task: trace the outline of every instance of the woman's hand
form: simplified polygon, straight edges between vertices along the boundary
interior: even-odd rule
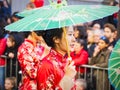
[[[65,71],[65,75],[70,77],[73,78],[74,78],[76,74],[75,65],[74,67],[74,62],[72,60],[71,64],[69,61],[66,65],[64,71]]]
[[[59,84],[62,89],[63,90],[71,90],[72,86],[73,88],[74,82],[73,80],[76,74],[75,65],[74,67],[74,62],[68,62],[66,65],[65,70],[64,68],[65,74],[61,81],[60,80],[60,84]],[[66,85],[66,83],[67,83],[67,84]]]
[[[14,56],[14,52],[13,54],[12,52],[8,54],[8,57],[12,58],[13,60]]]
[[[100,51],[99,46],[96,46],[94,50],[93,57],[95,57]]]

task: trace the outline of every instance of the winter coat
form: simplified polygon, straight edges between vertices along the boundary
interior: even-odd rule
[[[75,67],[76,65],[76,70],[81,73],[84,73],[85,72],[84,68],[80,68],[80,71],[79,68],[80,65],[88,64],[88,52],[83,49],[81,49],[78,54],[75,54],[74,50],[73,52],[71,52],[72,61],[73,59],[74,63]]]
[[[0,56],[3,55],[6,48],[6,38],[0,38]],[[0,66],[4,66],[5,64],[5,59],[4,58],[0,58]]]
[[[106,48],[102,50],[94,57],[92,57],[89,64],[92,65],[96,65],[97,67],[104,68],[108,68],[108,61],[110,53],[110,52],[111,51]],[[96,90],[108,90],[109,89],[108,80],[108,76],[107,71],[99,69],[95,69],[93,74],[96,78]]]

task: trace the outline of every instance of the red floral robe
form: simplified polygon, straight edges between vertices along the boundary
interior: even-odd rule
[[[19,47],[18,52],[18,59],[21,67],[22,73],[22,84],[19,89],[20,90],[37,90],[37,81],[36,83],[37,71],[38,63],[40,60],[40,56],[42,55],[44,48],[39,45],[34,46],[32,41],[25,39],[24,43]]]
[[[43,61],[41,62],[40,62],[37,75],[37,82],[38,90],[62,90],[59,85],[60,80],[61,80],[64,75],[64,70],[63,70],[65,66],[66,62],[67,59],[57,52],[55,50],[51,49],[49,54],[41,60]]]

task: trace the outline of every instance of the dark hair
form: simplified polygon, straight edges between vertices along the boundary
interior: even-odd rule
[[[22,19],[23,17],[16,15],[20,12],[14,12],[12,15],[12,17],[19,18],[17,19]]]
[[[55,48],[55,43],[53,39],[54,37],[57,38],[61,39],[62,38],[62,34],[63,32],[62,28],[56,28],[54,29],[46,30],[43,36],[44,39],[48,46],[53,47],[51,48]]]
[[[111,31],[111,32],[115,32],[116,30],[115,26],[109,23],[108,23],[104,25],[104,28],[108,27]]]
[[[45,31],[33,31],[39,36],[43,36],[44,32]],[[25,38],[27,38],[29,34],[30,36],[31,32],[32,31],[25,31],[27,32],[23,32]]]
[[[15,42],[15,37],[11,34],[7,37],[11,40],[9,41]]]
[[[76,42],[81,44],[83,47],[85,43],[83,39],[76,39]]]
[[[5,6],[3,5],[3,1],[0,1],[0,7],[1,7]]]
[[[103,36],[99,38],[104,41],[105,41],[106,44],[109,44],[109,39],[107,37]]]
[[[79,31],[79,35],[78,38],[82,39],[86,39],[87,37],[86,28],[83,26],[77,26],[76,25],[75,30]]]
[[[80,44],[82,47],[83,45],[83,47],[86,51],[85,45],[86,47],[85,41],[82,39],[76,39],[76,42]]]
[[[5,33],[6,33],[4,28],[7,24],[7,23],[4,18],[0,18],[0,38],[3,38]]]

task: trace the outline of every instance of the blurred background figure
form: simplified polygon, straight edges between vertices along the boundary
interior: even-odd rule
[[[96,47],[94,40],[94,31],[90,30],[88,33],[87,42],[87,46],[89,57],[90,59],[92,56],[94,51],[95,45]]]
[[[94,42],[97,46],[99,40],[102,35],[103,37],[103,31],[101,30],[94,30],[93,34],[94,32]]]
[[[109,22],[107,22],[113,24],[117,29],[118,23],[118,14],[120,13],[117,12],[115,13],[114,14],[109,16],[108,18]],[[111,6],[118,6],[119,8],[119,5],[120,1],[118,4],[118,1],[114,0],[110,0],[112,1],[108,4]]]
[[[80,78],[84,78],[85,69],[82,67],[78,67],[82,65],[88,64],[88,52],[84,49],[84,45],[85,43],[83,39],[76,39],[74,46],[74,51],[72,52],[71,53],[72,60],[74,61],[74,65],[76,66],[77,74],[76,75],[76,79]]]
[[[111,49],[111,52],[114,47],[117,41],[117,37],[116,39],[115,36],[117,30],[114,25],[113,25],[109,23],[108,23],[104,25],[104,36],[105,36],[109,39],[109,43],[110,42],[108,47],[110,51]]]
[[[2,54],[3,56],[6,49],[6,43],[8,35],[6,31],[4,30],[4,26],[5,27],[7,23],[4,18],[0,18],[0,85],[2,90],[3,90],[4,83],[5,75],[5,65],[6,65],[5,61],[6,57],[2,57]]]
[[[29,2],[26,6],[26,9],[29,10],[36,8],[36,7],[33,2]]]
[[[44,0],[31,0],[31,2],[33,2],[36,8],[41,7],[44,5]]]
[[[99,23],[95,23],[92,28],[94,30],[101,30],[101,27]]]
[[[20,12],[14,12],[11,17],[11,23],[15,22],[21,19],[23,17],[21,17],[16,14]]]
[[[7,22],[8,17],[10,17],[11,13],[11,8],[8,2],[6,1],[8,0],[0,0],[0,18],[4,18]]]
[[[17,90],[15,84],[16,86],[16,78],[14,77],[6,77],[5,80],[5,85],[4,83],[5,90]]]
[[[85,41],[84,48],[87,52],[87,35],[86,28],[83,26],[78,25],[80,26],[75,26],[74,29],[74,35],[75,39],[83,39]]]
[[[109,43],[109,39],[107,37],[103,36],[101,37],[100,38],[96,47],[95,47],[93,55],[90,60],[89,65],[95,66],[103,68],[108,68],[108,61],[110,54],[110,50],[108,48]],[[106,71],[95,69],[93,73],[94,77],[95,75],[96,81],[96,90],[102,90],[100,89],[105,90],[109,90],[108,79],[108,72]]]
[[[22,44],[23,40],[20,36],[19,38],[19,36],[16,32],[15,34],[10,34],[7,39],[6,45],[7,45],[5,52],[5,54],[7,57],[7,77],[10,76],[16,76],[17,71],[16,73],[16,67],[20,67],[18,66],[20,65],[16,66],[17,58],[18,47]],[[12,70],[12,73],[10,73],[10,70]],[[11,64],[12,62],[12,66]]]

